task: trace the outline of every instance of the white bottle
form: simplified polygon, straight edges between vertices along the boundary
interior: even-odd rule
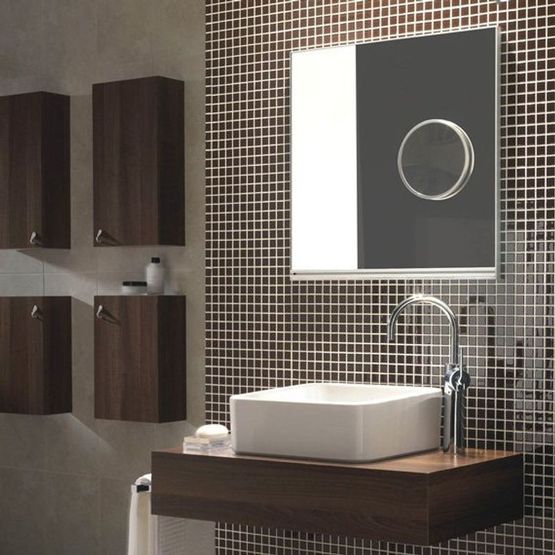
[[[165,271],[164,267],[161,263],[159,257],[152,257],[150,262],[146,268],[146,278],[148,294],[163,294],[165,287]]]

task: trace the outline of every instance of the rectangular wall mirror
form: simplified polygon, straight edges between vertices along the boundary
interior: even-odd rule
[[[341,277],[427,277],[496,278],[499,269],[498,112],[499,33],[495,27],[470,31],[294,52],[291,56],[292,253],[291,274],[298,279]]]

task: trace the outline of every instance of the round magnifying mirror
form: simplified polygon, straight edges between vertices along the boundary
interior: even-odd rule
[[[420,198],[431,200],[444,200],[452,197],[459,193],[466,185],[472,173],[474,166],[474,150],[470,139],[466,132],[458,125],[450,121],[438,119],[434,119],[421,122],[409,131],[402,142],[398,155],[398,168],[400,176],[404,184],[409,191]]]

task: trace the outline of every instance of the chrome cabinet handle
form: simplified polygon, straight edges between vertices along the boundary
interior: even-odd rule
[[[31,311],[31,318],[41,320],[43,315],[43,314],[40,308],[36,305],[34,305]]]
[[[98,305],[97,309],[95,314],[97,319],[102,320],[110,324],[118,324],[118,319],[108,310],[102,305]]]
[[[119,244],[119,243],[116,239],[103,229],[99,228],[97,231],[94,239],[96,244],[99,245],[113,246]]]
[[[42,241],[39,235],[36,231],[33,231],[30,236],[29,241],[30,244],[34,246],[42,246]]]

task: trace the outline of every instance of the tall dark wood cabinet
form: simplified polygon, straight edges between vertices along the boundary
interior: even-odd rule
[[[95,414],[96,418],[150,422],[166,422],[186,419],[186,350],[185,346],[186,306],[184,296],[97,296],[95,300]]]
[[[148,77],[123,81],[98,84],[93,85],[93,145],[94,167],[94,243],[98,246],[131,245],[185,245],[184,200],[184,85],[182,81],[159,77]]]
[[[0,97],[0,248],[28,248],[37,247],[70,248],[70,178],[69,97],[64,95],[42,92]]]
[[[0,297],[0,412],[28,414],[50,414],[72,412],[71,346],[71,297]]]

